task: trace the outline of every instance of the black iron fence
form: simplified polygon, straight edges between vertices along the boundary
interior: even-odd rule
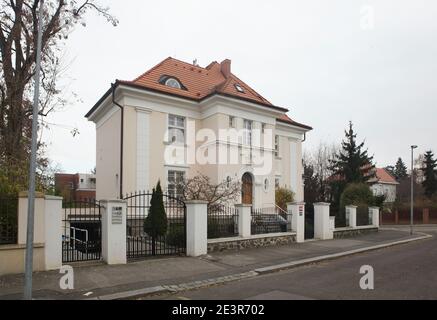
[[[367,226],[372,224],[372,217],[370,216],[370,212],[369,207],[365,206],[358,206],[356,210],[357,220],[357,226]]]
[[[101,260],[101,210],[100,203],[96,201],[73,201],[73,202],[63,202],[63,217],[62,226],[63,230],[62,249],[62,259],[64,263],[86,261]]]
[[[235,237],[239,235],[238,224],[238,210],[234,208],[221,205],[212,205],[208,207],[208,239],[213,239]]]
[[[18,240],[18,198],[14,197],[5,197],[0,199],[0,245],[16,244]]]
[[[167,255],[181,255],[186,253],[186,206],[184,202],[168,194],[162,194],[166,220],[166,227],[158,233],[154,234],[145,227],[151,205],[152,193],[144,192],[137,192],[126,196],[124,200],[127,200],[127,258],[130,260],[145,258],[152,256]]]
[[[264,208],[262,209],[252,209],[251,230],[252,235],[266,234],[291,232],[291,214],[279,211],[277,208]]]

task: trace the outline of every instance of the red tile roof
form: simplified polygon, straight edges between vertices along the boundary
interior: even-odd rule
[[[398,184],[398,183],[394,177],[388,172],[385,169],[381,168],[376,168],[376,177],[379,183],[385,183],[394,184]]]
[[[306,129],[311,130],[312,128],[294,121],[285,115],[285,113],[289,110],[275,106],[240,79],[233,74],[230,69],[231,60],[225,60],[221,64],[214,61],[205,68],[185,62],[169,57],[151,69],[131,81],[122,81],[118,80],[116,84],[122,84],[159,92],[197,101],[200,101],[215,94],[219,94],[224,95],[269,107],[284,112],[283,116],[277,120],[283,122]],[[160,81],[163,76],[171,77],[176,79],[183,85],[184,89],[173,88],[160,83]],[[238,92],[236,85],[240,86],[244,92]],[[98,103],[87,115],[87,117],[92,114]]]
[[[270,106],[274,106],[270,102],[259,94],[248,85],[231,73],[227,79],[222,72],[221,64],[214,62],[204,68],[169,57],[148,71],[138,77],[132,81],[121,81],[122,83],[138,85],[143,87],[160,91],[196,100],[200,100],[215,93],[219,93],[226,94]],[[164,75],[176,78],[187,90],[169,87],[159,83],[160,78]],[[244,93],[239,92],[234,85],[238,84],[244,89]]]

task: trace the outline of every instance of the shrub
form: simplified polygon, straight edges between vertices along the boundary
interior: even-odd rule
[[[172,225],[169,230],[166,237],[166,243],[171,246],[180,246],[185,243],[185,232],[184,228],[185,228],[183,224],[178,224],[180,225]]]
[[[294,196],[295,196],[294,192],[288,189],[282,188],[277,188],[276,191],[275,195],[276,201],[276,205],[282,209],[282,210],[287,211],[287,203],[295,202],[294,201]]]
[[[361,183],[354,183],[348,185],[345,189],[341,196],[340,203],[340,207],[343,208],[348,205],[363,206],[370,206],[374,205],[375,201],[373,194],[370,188],[367,184]]]

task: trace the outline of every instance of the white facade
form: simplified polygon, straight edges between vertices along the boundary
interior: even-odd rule
[[[386,183],[378,182],[380,183],[373,184],[371,187],[372,190],[374,195],[383,195],[387,196],[385,202],[390,203],[392,203],[396,201],[397,189],[397,184]]]
[[[120,197],[120,182],[123,195],[140,190],[151,190],[159,179],[164,188],[171,190],[171,181],[175,175],[182,175],[186,178],[201,173],[207,175],[216,183],[231,179],[241,180],[247,172],[253,177],[253,207],[271,207],[275,202],[275,184],[295,191],[297,201],[303,201],[302,160],[302,141],[309,130],[276,120],[283,115],[283,111],[253,103],[222,96],[213,96],[201,102],[196,102],[150,91],[119,85],[114,99],[124,108],[123,150],[123,177],[121,182],[120,163],[121,109],[113,104],[111,95],[107,96],[89,116],[89,120],[96,123],[97,137],[97,199],[112,199]],[[244,130],[249,120],[253,129],[271,131],[271,136],[261,136],[261,147],[248,146],[244,140],[231,143],[220,136],[220,129]],[[168,163],[168,153],[172,145],[169,141],[169,132],[183,132],[185,143],[179,143],[179,148],[174,151],[181,156],[179,162]],[[222,155],[224,151],[240,155],[238,163],[229,162],[221,163],[202,162],[195,156],[200,154],[207,158],[213,154]],[[259,173],[258,167],[250,156],[252,150],[252,155],[258,152],[266,157],[270,156],[272,162],[266,171]],[[199,133],[203,129],[209,129],[216,137],[204,137],[199,141]]]

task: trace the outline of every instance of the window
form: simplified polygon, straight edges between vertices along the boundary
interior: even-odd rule
[[[262,132],[263,135],[265,132],[266,124],[263,123],[261,128]]]
[[[178,198],[182,196],[183,195],[182,184],[182,183],[185,179],[185,172],[183,171],[168,171],[168,194],[173,197]]]
[[[178,80],[177,80],[173,78],[169,78],[165,81],[165,85],[169,87],[180,89],[182,88],[182,87]]]
[[[226,179],[226,182],[227,188],[230,188],[231,186],[232,179],[229,175]]]
[[[229,118],[229,128],[235,128],[235,117],[231,116]]]
[[[252,144],[252,125],[253,125],[252,121],[248,120],[244,120],[244,129],[243,144],[251,146]]]
[[[264,181],[264,190],[266,193],[269,189],[269,181],[270,180],[266,179]]]
[[[280,145],[280,139],[278,135],[276,135],[275,138],[275,156],[278,157],[279,157]]]
[[[277,178],[275,180],[275,188],[278,189],[280,188],[280,180],[281,179]]]
[[[236,84],[235,83],[235,87],[237,91],[241,93],[245,93],[244,89],[242,89],[244,88],[240,86],[242,85]]]
[[[185,142],[185,118],[183,117],[173,115],[169,115],[168,119],[169,119],[168,128],[169,142],[171,143],[175,143],[173,142],[184,144]]]

